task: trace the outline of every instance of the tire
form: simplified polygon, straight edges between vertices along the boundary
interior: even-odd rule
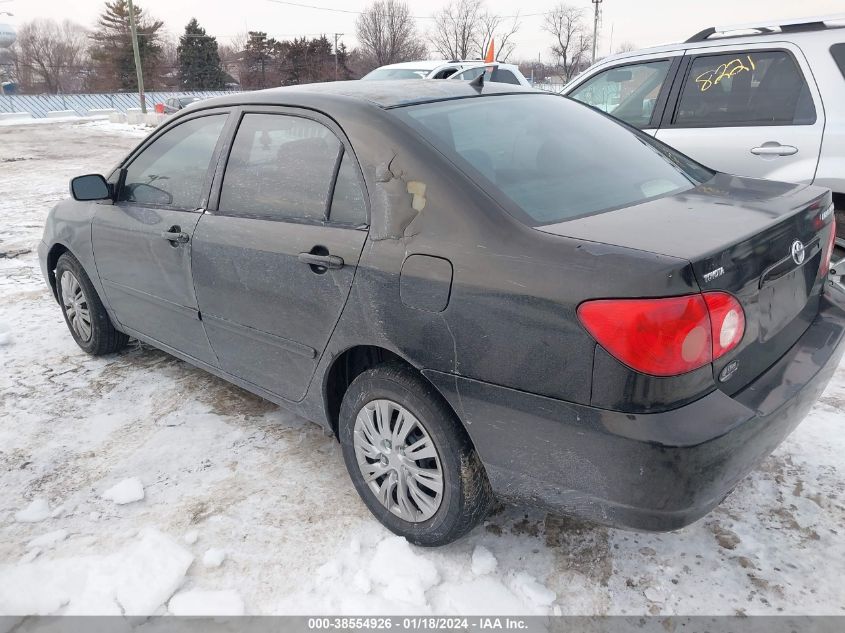
[[[127,346],[129,336],[115,329],[90,279],[76,258],[68,252],[59,257],[56,268],[56,287],[59,303],[67,326],[79,347],[89,354],[97,356],[115,352]]]
[[[339,436],[347,469],[357,491],[371,512],[385,527],[416,545],[441,546],[460,538],[481,522],[488,514],[493,502],[493,494],[481,461],[460,422],[436,390],[413,370],[400,363],[388,362],[367,370],[354,379],[344,396],[340,410]],[[382,446],[379,461],[375,461],[372,432],[378,433],[379,408],[382,419],[389,418],[394,445]],[[359,463],[363,458],[366,471],[387,473],[367,483]],[[378,497],[374,487],[384,491],[386,486],[393,489],[386,506]],[[442,482],[438,498],[436,480],[430,475],[439,468]],[[436,456],[414,460],[414,456],[430,455],[429,441]],[[404,447],[423,446],[405,456]],[[402,442],[400,426],[408,435]],[[392,404],[400,407],[386,415]],[[399,504],[404,489],[406,502]],[[401,414],[405,424],[398,423]],[[398,474],[406,466],[405,475]],[[365,421],[370,420],[369,431]]]

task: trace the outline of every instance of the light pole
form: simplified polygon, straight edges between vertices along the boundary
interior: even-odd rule
[[[129,15],[130,28],[137,79],[141,112],[146,115],[146,108],[143,78],[143,74],[139,49],[137,36],[137,32],[134,9],[132,0],[127,0]]]
[[[592,62],[590,63],[595,63],[596,59],[597,42],[598,28],[599,17],[600,11],[600,5],[603,0],[591,0],[594,5],[595,5],[594,16],[593,43],[592,41]]]
[[[338,38],[344,34],[342,33],[334,33],[334,53],[335,60],[334,78],[336,82],[338,79]]]

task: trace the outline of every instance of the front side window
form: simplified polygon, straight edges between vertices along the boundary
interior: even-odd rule
[[[178,209],[193,210],[201,206],[205,189],[206,176],[215,147],[227,118],[225,113],[191,119],[165,132],[141,152],[128,166],[119,200],[144,205],[173,207]]]
[[[751,51],[735,51],[728,54],[699,56],[694,59],[687,74],[673,121],[675,125],[686,127],[776,125],[798,125],[815,123],[816,115],[810,91],[802,74],[791,55],[784,51]]]
[[[649,125],[659,93],[665,81],[671,64],[669,60],[659,60],[608,69],[597,74],[576,88],[567,96],[601,110],[638,128],[643,128]]]
[[[636,132],[572,100],[554,95],[528,93],[448,101],[403,107],[391,110],[413,128],[522,220],[529,225],[544,225],[602,212],[689,190],[713,176],[712,172],[642,133]]]
[[[328,199],[336,165],[343,147],[337,137],[324,125],[303,117],[277,114],[245,114],[240,124],[227,163],[219,202],[220,212],[269,219],[304,219],[325,220],[327,216]]]

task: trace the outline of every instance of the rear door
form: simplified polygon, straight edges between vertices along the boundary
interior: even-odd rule
[[[711,168],[728,173],[791,182],[811,183],[815,176],[824,128],[824,112],[818,92],[805,58],[798,48],[785,42],[752,45],[723,45],[688,52],[657,134],[658,138]]]
[[[316,113],[282,108],[244,109],[224,169],[216,177],[217,204],[200,220],[193,241],[193,276],[204,325],[221,367],[227,372],[286,399],[298,402],[303,396],[348,297],[360,254],[367,236],[368,212],[362,176],[351,147],[338,127],[331,120]]]
[[[191,272],[192,235],[206,203],[220,148],[222,132],[229,116],[229,110],[211,110],[180,119],[154,136],[132,155],[121,172],[117,201],[110,205],[100,205],[92,223],[92,240],[96,265],[109,303],[121,325],[199,360],[211,364],[217,364],[200,322]]]

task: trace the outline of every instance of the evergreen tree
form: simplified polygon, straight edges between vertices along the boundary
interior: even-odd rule
[[[180,38],[177,51],[180,79],[180,87],[184,90],[218,90],[223,88],[225,82],[218,49],[218,44],[215,37],[206,35],[205,29],[200,27],[196,19],[192,18],[185,28],[185,32]]]
[[[280,54],[280,45],[274,38],[267,38],[267,32],[250,31],[248,40],[243,55],[242,68],[240,80],[243,89],[258,89],[280,85],[275,62]]]
[[[133,91],[138,90],[129,20],[129,8],[126,0],[114,0],[105,2],[105,9],[98,19],[96,29],[91,35],[91,57],[94,64],[94,74],[91,81],[93,89],[99,91]],[[160,70],[162,48],[160,30],[163,25],[162,21],[150,18],[136,3],[134,8],[139,50],[146,89],[151,90],[162,85]]]

